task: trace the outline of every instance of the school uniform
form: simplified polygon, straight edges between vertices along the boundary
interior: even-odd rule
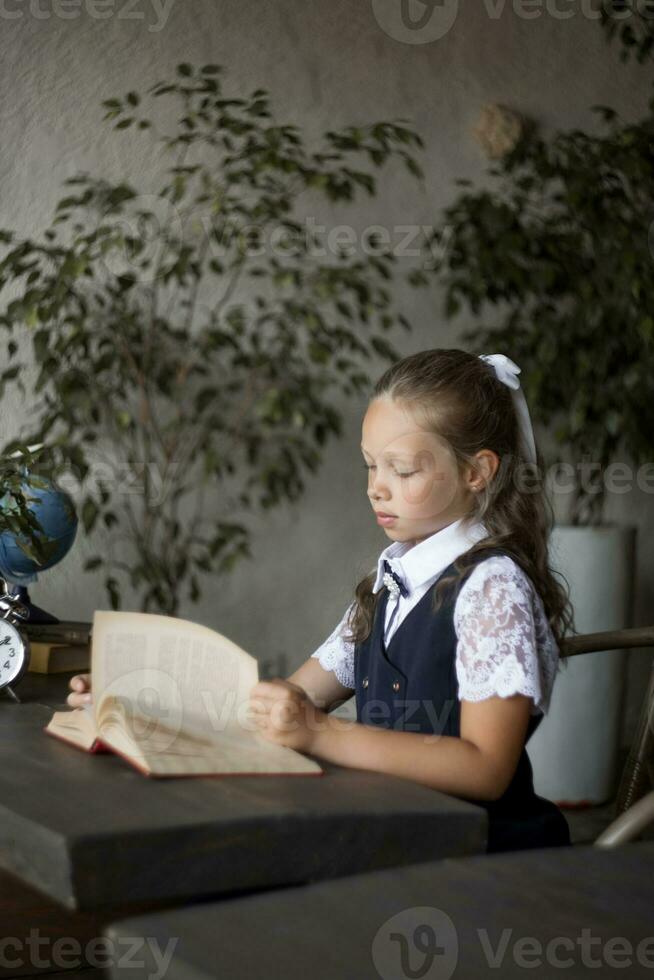
[[[560,656],[541,601],[525,571],[505,552],[498,548],[479,556],[460,582],[447,585],[439,611],[432,611],[433,593],[439,579],[455,573],[454,561],[488,533],[482,524],[465,525],[460,519],[411,548],[411,542],[392,542],[379,556],[373,592],[383,591],[376,608],[371,635],[356,647],[345,639],[350,606],[334,631],[312,655],[355,694],[358,722],[397,730],[460,737],[460,700],[479,701],[495,695],[506,697],[519,692],[532,698],[525,745],[546,714]],[[566,845],[571,844],[567,821],[555,804],[535,794],[531,764],[524,745],[510,786],[497,801],[466,798],[487,809],[489,819],[488,852]]]

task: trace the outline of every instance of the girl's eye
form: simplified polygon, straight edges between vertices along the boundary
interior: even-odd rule
[[[402,478],[407,478],[413,475],[419,471],[413,471],[406,473],[400,473],[396,471],[396,475],[400,476]],[[364,464],[364,470],[368,470],[377,468],[373,465]]]

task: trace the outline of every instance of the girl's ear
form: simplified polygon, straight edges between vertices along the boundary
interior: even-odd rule
[[[475,465],[470,467],[467,481],[468,489],[474,492],[479,492],[486,485],[492,481],[499,467],[499,458],[495,452],[486,449],[478,452],[475,456]]]

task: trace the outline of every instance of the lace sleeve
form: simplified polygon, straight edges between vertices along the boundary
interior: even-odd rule
[[[350,604],[339,623],[330,635],[311,656],[317,658],[324,669],[333,671],[338,681],[345,687],[354,690],[355,686],[354,671],[354,644],[345,640],[342,634],[346,631],[347,619],[354,604]]]
[[[558,664],[558,651],[540,599],[524,571],[509,556],[493,556],[477,565],[459,592],[454,613],[454,626],[457,637],[456,668],[460,699],[479,701],[496,695],[506,697],[519,693],[532,697],[531,714],[545,713],[548,707],[554,678]]]

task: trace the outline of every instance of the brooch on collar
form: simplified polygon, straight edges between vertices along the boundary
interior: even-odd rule
[[[382,579],[383,583],[387,588],[392,598],[396,600],[400,594],[404,597],[408,596],[408,591],[405,585],[398,575],[392,570],[390,564],[385,559],[383,565],[385,571]]]

